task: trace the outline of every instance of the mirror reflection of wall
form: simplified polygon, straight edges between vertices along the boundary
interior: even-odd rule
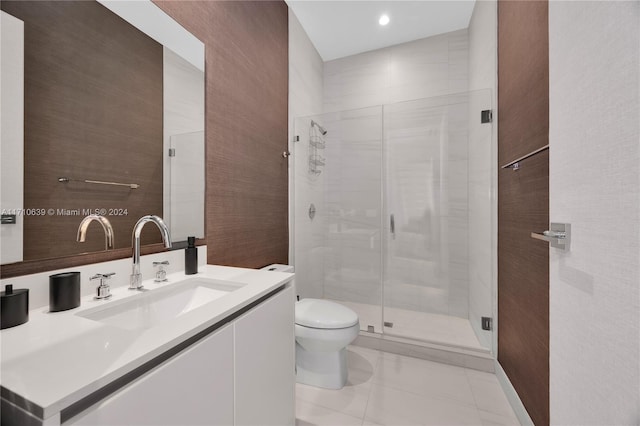
[[[204,74],[197,68],[169,49],[164,48],[164,152],[169,154],[165,157],[164,169],[170,171],[164,175],[164,192],[172,195],[164,198],[164,219],[170,226],[173,241],[184,241],[190,236],[204,237],[204,103]]]
[[[23,162],[24,112],[24,23],[20,20],[0,11],[0,50],[1,54],[0,65],[1,120],[0,127],[0,209],[12,208],[19,209],[23,208],[24,167]],[[10,263],[22,261],[23,229],[23,216],[3,212],[3,221],[8,220],[13,216],[14,224],[0,224],[0,263]]]
[[[204,180],[203,176],[204,164],[204,131],[170,135],[171,162],[170,173],[170,208],[165,210],[165,217],[168,212],[171,219],[171,234],[173,239],[177,241],[185,241],[189,235],[204,238]]]
[[[93,1],[43,2],[2,1],[2,13],[2,135],[0,151],[2,191],[0,195],[0,208],[3,214],[16,213],[16,224],[0,224],[1,264],[59,257],[104,250],[104,234],[100,225],[90,225],[85,243],[76,242],[77,226],[86,214],[104,212],[115,230],[115,249],[131,247],[131,231],[138,218],[147,214],[155,214],[165,218],[174,234],[173,241],[185,240],[188,235],[204,238],[204,74],[202,70],[134,26],[101,4]],[[169,170],[178,163],[169,154],[172,136],[193,132],[201,134],[197,143],[190,143],[188,150],[201,161],[189,164],[188,173]],[[160,243],[160,235],[149,228],[142,233],[142,244]],[[135,184],[139,187],[90,184],[83,180]],[[69,182],[58,182],[59,177],[69,177]],[[178,147],[185,159],[188,151]]]

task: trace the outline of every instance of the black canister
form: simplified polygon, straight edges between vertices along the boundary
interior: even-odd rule
[[[49,298],[50,312],[55,312],[67,310],[75,308],[80,305],[80,272],[67,272],[49,276]]]
[[[19,289],[13,290],[13,286],[9,284],[5,286],[5,291],[0,292],[0,329],[4,329],[22,324],[27,322],[29,317],[29,302],[28,297],[29,293],[29,289]]]

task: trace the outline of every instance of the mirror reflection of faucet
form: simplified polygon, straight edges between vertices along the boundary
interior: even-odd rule
[[[146,223],[151,222],[155,224],[158,228],[160,230],[165,248],[170,249],[172,245],[168,228],[162,219],[155,215],[147,215],[140,218],[135,225],[132,234],[133,258],[132,273],[130,279],[130,290],[143,290],[142,279],[142,275],[140,271],[140,236],[143,228]]]
[[[101,225],[105,234],[105,250],[109,250],[114,248],[114,231],[112,226],[109,220],[105,217],[101,215],[97,214],[92,214],[87,216],[83,219],[79,225],[77,233],[77,241],[82,243],[86,241],[86,235],[88,227],[92,221],[97,221]]]

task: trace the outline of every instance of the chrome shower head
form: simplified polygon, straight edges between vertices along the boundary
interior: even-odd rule
[[[315,125],[321,133],[322,135],[326,135],[327,134],[327,130],[323,127],[313,120],[311,120],[311,125],[313,126]]]

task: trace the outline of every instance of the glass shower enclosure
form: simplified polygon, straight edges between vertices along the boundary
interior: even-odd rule
[[[492,232],[492,125],[481,112],[492,109],[490,90],[481,90],[295,119],[294,166],[294,228],[296,280],[305,293],[300,296],[330,299],[350,307],[359,314],[361,330],[391,336],[418,343],[437,344],[470,350],[489,351],[492,344],[492,331],[483,330],[483,317],[492,318],[494,304]]]

